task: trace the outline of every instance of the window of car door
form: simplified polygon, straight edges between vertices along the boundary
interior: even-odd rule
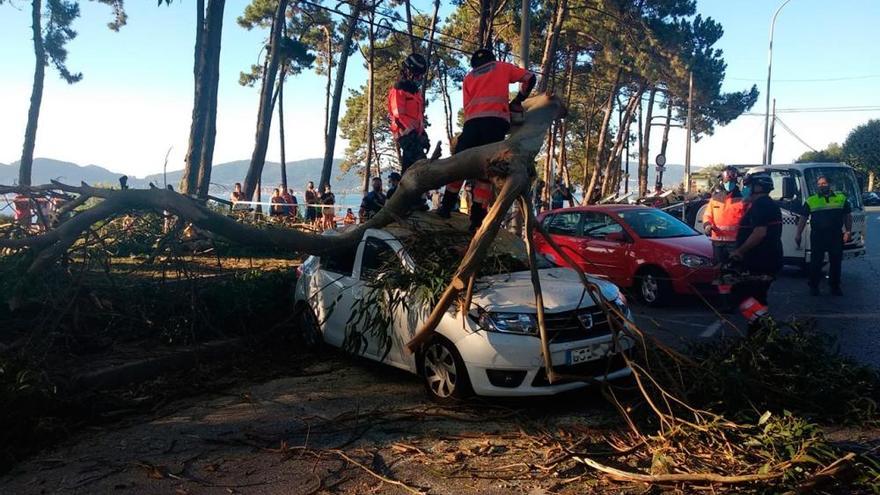
[[[581,235],[589,239],[600,239],[604,240],[607,235],[613,233],[623,233],[623,227],[607,214],[595,212],[585,212],[583,215],[583,220],[581,228]]]
[[[360,280],[365,281],[373,280],[386,266],[389,262],[396,261],[397,257],[395,252],[388,243],[380,239],[373,237],[365,239],[360,272]]]
[[[575,237],[579,235],[579,227],[581,219],[580,213],[574,212],[565,212],[548,216],[545,220],[543,226],[549,234]]]

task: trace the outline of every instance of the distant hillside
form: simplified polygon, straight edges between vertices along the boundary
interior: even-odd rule
[[[32,184],[42,184],[55,180],[71,184],[79,184],[82,180],[92,185],[117,185],[121,174],[96,165],[81,166],[74,163],[45,158],[35,158],[33,168]],[[214,165],[212,172],[212,193],[226,195],[235,182],[242,182],[247,171],[249,160],[241,160]],[[302,191],[309,180],[319,182],[323,159],[314,158],[287,163],[288,185],[298,191]],[[331,180],[334,188],[340,191],[360,188],[361,178],[352,173],[340,176],[339,166],[340,160],[334,160],[334,173]],[[280,164],[276,162],[266,162],[262,177],[263,189],[275,188],[280,182]],[[10,184],[17,183],[19,162],[7,165],[0,163],[0,184]],[[163,174],[159,173],[142,178],[129,177],[129,186],[135,188],[147,188],[150,181],[160,187],[164,185]],[[167,182],[176,188],[182,176],[182,169],[167,172]]]

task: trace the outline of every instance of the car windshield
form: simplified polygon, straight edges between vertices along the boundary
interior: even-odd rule
[[[699,233],[678,219],[662,211],[655,209],[646,209],[639,209],[625,210],[618,213],[621,217],[637,234],[640,238],[663,238],[686,237],[700,235]]]
[[[828,180],[832,190],[837,192],[841,192],[845,194],[850,202],[850,206],[854,208],[862,209],[861,193],[852,169],[848,167],[815,167],[804,170],[805,179],[808,189],[809,195],[818,194],[816,182],[819,177],[823,176]]]

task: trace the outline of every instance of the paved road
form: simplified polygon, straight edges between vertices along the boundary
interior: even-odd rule
[[[827,285],[823,286],[823,296],[811,297],[808,292],[806,274],[795,268],[786,268],[772,287],[770,304],[772,313],[778,318],[803,317],[815,318],[820,329],[838,337],[841,350],[859,360],[880,367],[880,306],[880,208],[868,208],[867,231],[868,256],[843,262],[843,288],[845,297],[833,297],[829,295]],[[733,330],[718,320],[698,298],[684,298],[667,308],[651,309],[635,305],[633,309],[641,325],[647,330],[653,329],[666,340],[673,342],[710,338]],[[731,321],[743,327],[743,319],[736,317]]]

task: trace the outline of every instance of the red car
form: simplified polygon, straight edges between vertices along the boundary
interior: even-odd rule
[[[546,232],[588,273],[608,279],[621,287],[633,287],[646,305],[662,305],[674,294],[713,293],[712,281],[718,276],[713,260],[713,250],[710,240],[678,219],[656,208],[631,205],[597,205],[555,210],[543,213],[538,218]],[[538,251],[558,266],[565,262],[541,236],[537,235],[535,239]]]

